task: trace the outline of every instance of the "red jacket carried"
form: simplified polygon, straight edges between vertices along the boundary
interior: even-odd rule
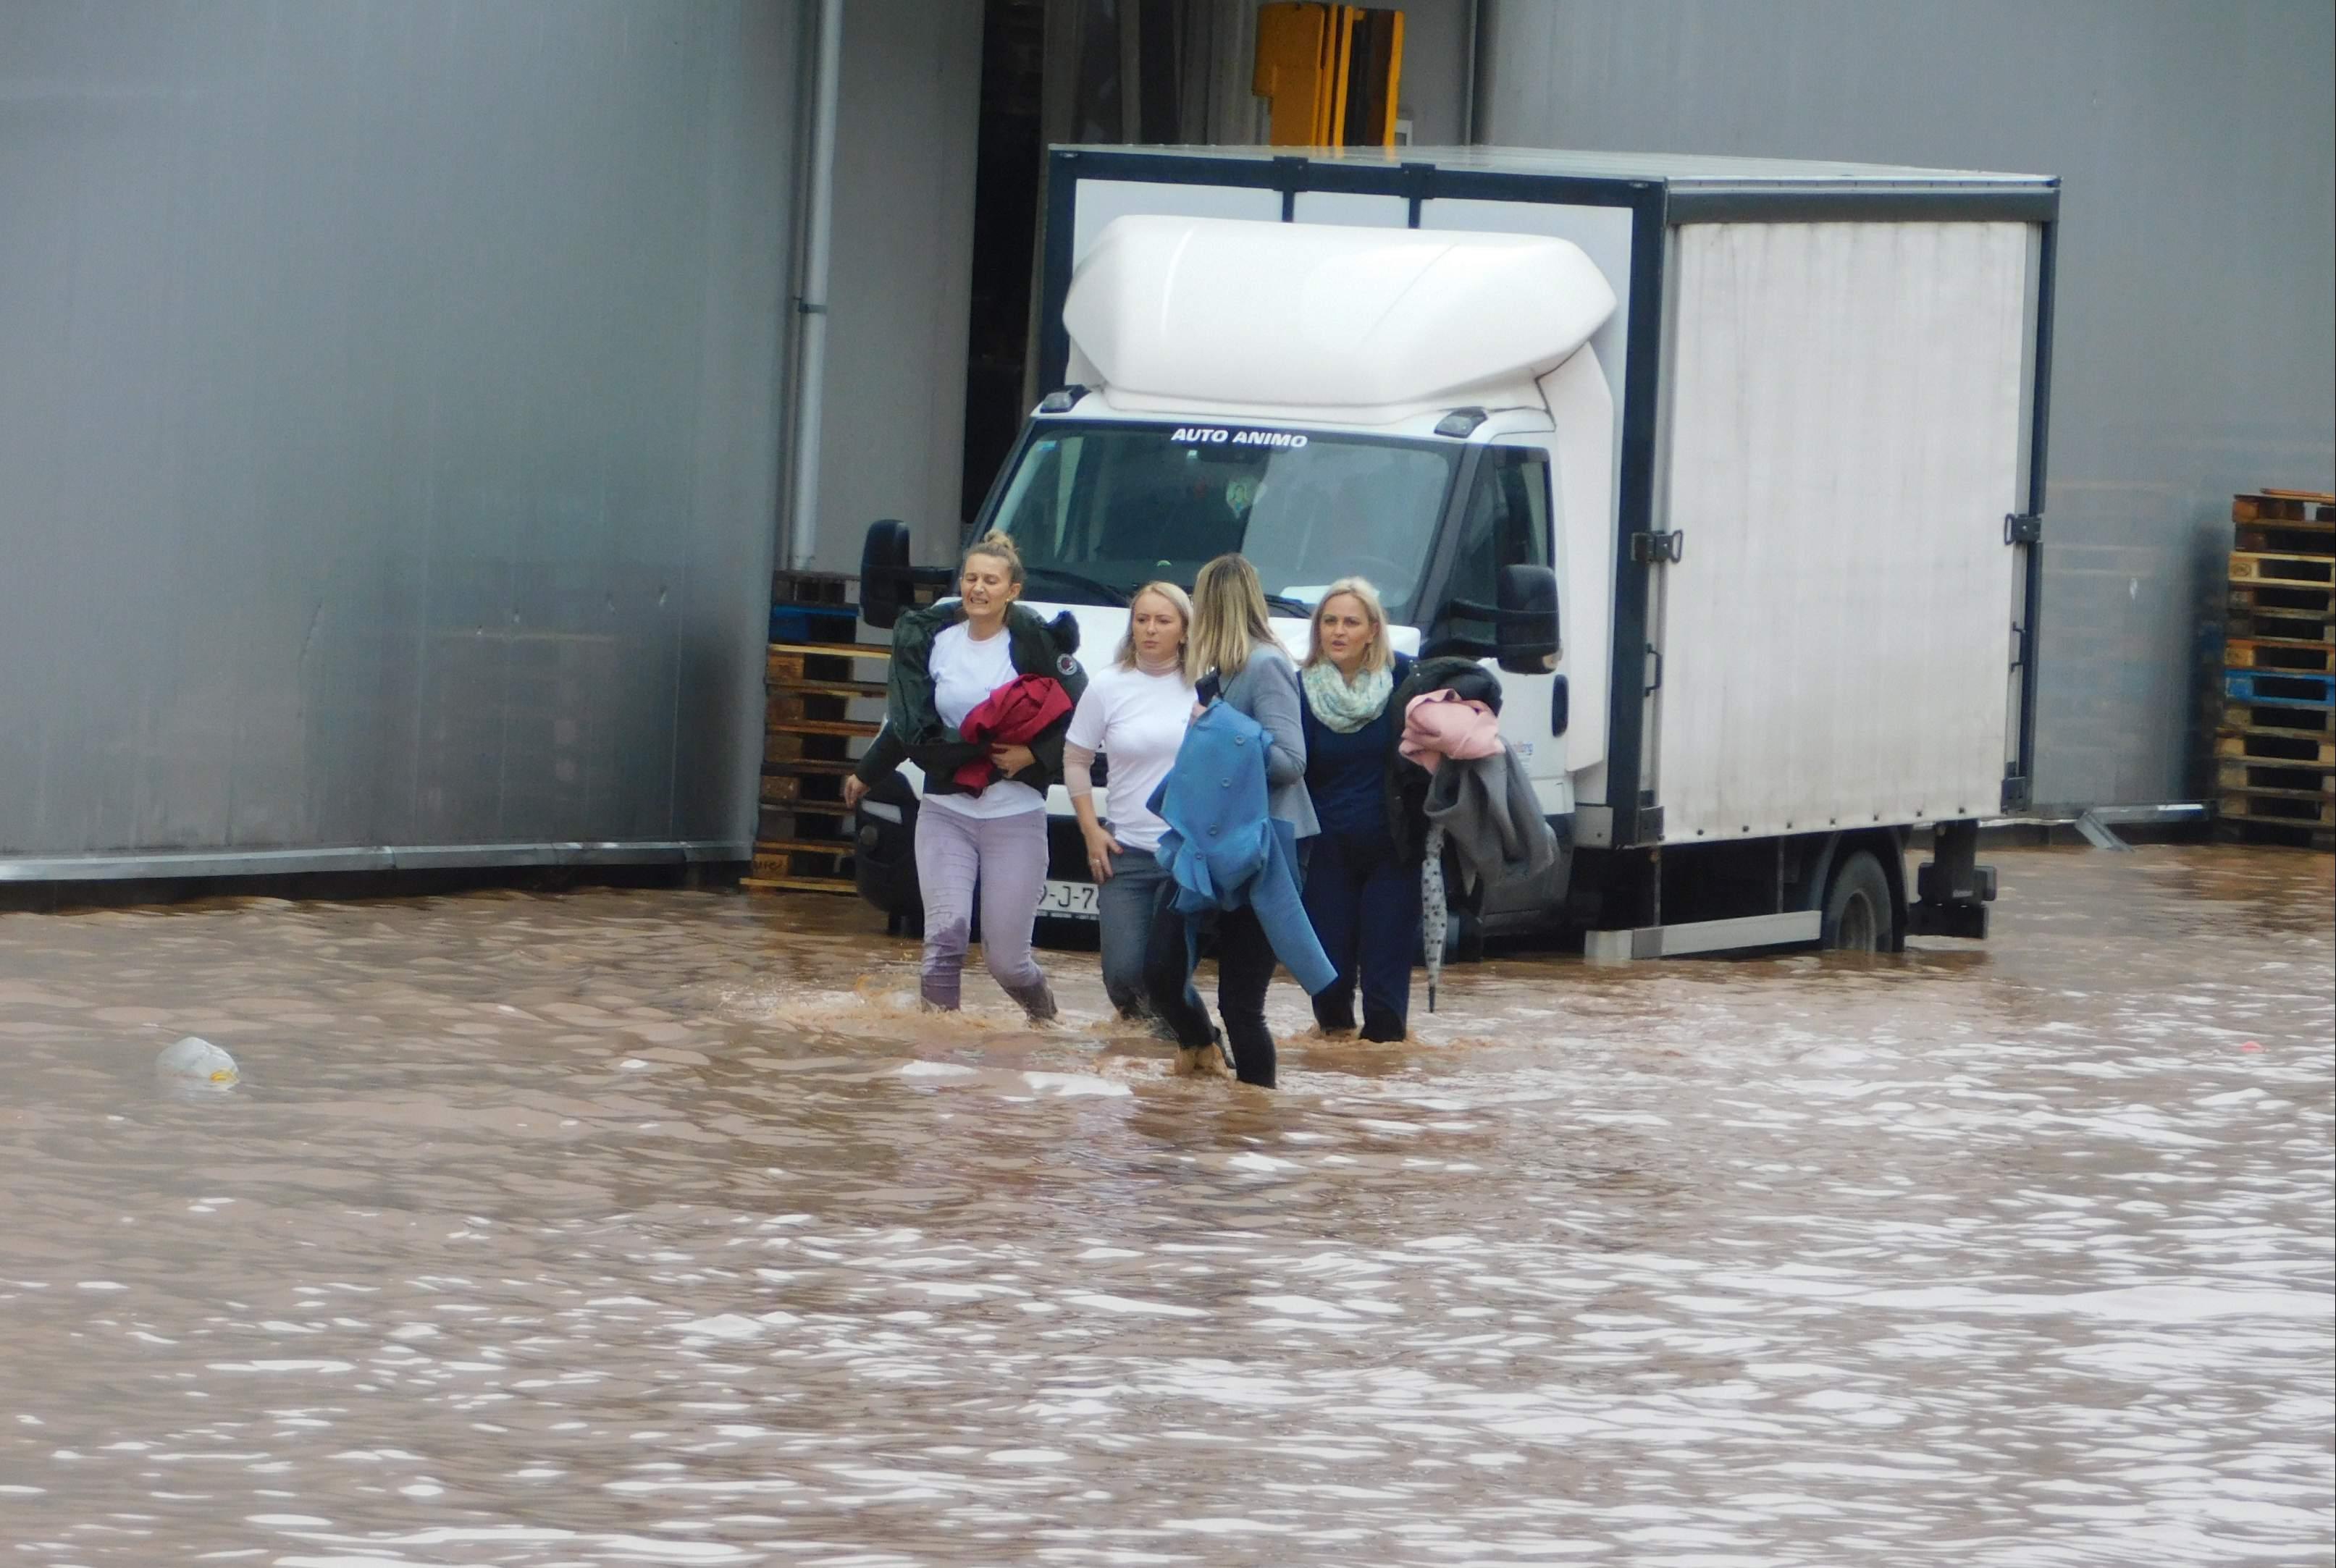
[[[1065,720],[1072,711],[1072,702],[1060,682],[1050,677],[1025,674],[999,687],[968,714],[959,731],[964,741],[988,746],[1030,743],[1051,726]],[[999,776],[999,769],[986,757],[961,765],[952,775],[956,783],[978,794]]]

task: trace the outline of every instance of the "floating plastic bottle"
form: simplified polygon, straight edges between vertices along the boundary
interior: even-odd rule
[[[239,1081],[239,1070],[233,1058],[223,1049],[200,1037],[189,1036],[178,1040],[161,1053],[156,1061],[157,1072],[168,1078],[194,1085],[224,1089],[232,1087]]]

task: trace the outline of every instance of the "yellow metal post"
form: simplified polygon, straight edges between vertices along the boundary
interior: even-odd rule
[[[1333,147],[1343,145],[1355,28],[1362,9],[1358,6],[1341,4],[1330,5],[1329,67],[1324,118],[1317,145]]]

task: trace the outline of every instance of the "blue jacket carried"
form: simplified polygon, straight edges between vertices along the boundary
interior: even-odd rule
[[[1171,771],[1147,804],[1168,825],[1156,851],[1157,861],[1176,884],[1177,907],[1188,915],[1250,905],[1281,963],[1310,995],[1331,985],[1337,973],[1315,934],[1299,898],[1294,826],[1268,816],[1267,757],[1271,739],[1258,721],[1218,700],[1188,727]]]

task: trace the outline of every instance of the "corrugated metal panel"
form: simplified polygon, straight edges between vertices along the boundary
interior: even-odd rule
[[[779,305],[784,289],[795,24],[792,10],[735,3],[649,9],[621,4],[73,4],[24,0],[0,13],[0,857],[382,846],[743,845],[752,835],[776,471]]]
[[[2035,793],[2041,803],[2165,800],[2205,784],[2194,698],[2218,659],[2230,495],[2270,484],[2323,489],[2336,484],[2336,111],[2327,87],[2336,15],[2326,0],[2255,0],[2237,7],[2175,0],[1866,1],[1487,0],[1484,135],[1506,142],[2039,169],[2062,177]]]
[[[2018,508],[2029,229],[2018,224],[1699,225],[1678,232],[1667,527],[1685,533],[1685,559],[1661,569],[1660,741],[1653,776],[1671,843],[1990,813],[1997,809],[2007,753],[2009,619],[2016,553],[2004,543],[2004,516]]]

